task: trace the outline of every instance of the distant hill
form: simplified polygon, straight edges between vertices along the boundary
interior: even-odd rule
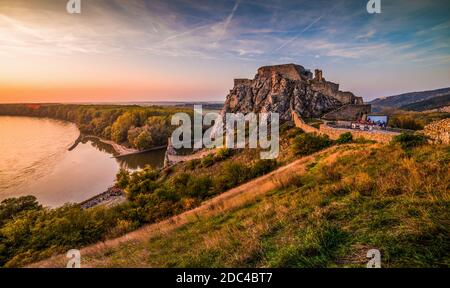
[[[422,111],[435,109],[440,108],[447,106],[450,106],[450,93],[448,93],[441,96],[439,96],[422,101],[417,102],[405,105],[400,107],[400,109],[405,110]]]
[[[399,108],[413,103],[420,102],[433,98],[446,95],[450,93],[450,87],[445,88],[434,90],[425,91],[417,92],[411,92],[393,96],[378,98],[370,102],[373,111],[377,112],[387,108]]]

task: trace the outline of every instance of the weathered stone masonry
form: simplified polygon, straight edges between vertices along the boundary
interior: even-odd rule
[[[297,113],[293,112],[292,116],[295,126],[301,129],[305,132],[310,133],[316,133],[322,135],[328,135],[330,139],[337,140],[342,133],[350,132],[355,139],[360,137],[382,143],[389,143],[393,137],[399,134],[394,132],[384,131],[365,131],[350,129],[336,128],[330,127],[325,124],[321,124],[318,129],[307,124],[301,118]]]

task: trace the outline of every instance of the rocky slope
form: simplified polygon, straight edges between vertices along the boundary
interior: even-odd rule
[[[431,140],[431,141],[435,143],[450,144],[450,118],[449,118],[433,122],[426,126],[425,125],[424,131],[425,135],[427,135]]]
[[[290,120],[293,110],[303,117],[319,117],[326,113],[337,109],[345,105],[360,105],[364,102],[361,97],[356,97],[352,92],[344,92],[339,90],[339,85],[325,80],[322,76],[322,71],[316,70],[314,79],[311,72],[300,65],[290,64],[285,65],[267,66],[259,68],[257,73],[254,79],[235,79],[234,86],[227,97],[225,103],[222,113],[234,113],[239,112],[244,113],[254,112],[258,113],[265,112],[279,112],[281,120]]]

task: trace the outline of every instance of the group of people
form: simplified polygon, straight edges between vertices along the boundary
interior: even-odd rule
[[[360,119],[358,122],[352,123],[352,128],[355,129],[368,130],[370,131],[375,129],[380,130],[380,129],[385,130],[387,126],[387,122],[385,121],[380,120],[374,121],[370,119],[366,120],[364,120]]]

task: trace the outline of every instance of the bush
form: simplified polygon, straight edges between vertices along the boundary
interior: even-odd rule
[[[232,162],[230,163],[226,163],[223,168],[221,175],[215,178],[214,183],[215,188],[214,189],[217,193],[225,191],[242,183],[249,179],[249,168],[244,165],[239,163]]]
[[[209,193],[212,186],[212,181],[210,177],[206,176],[202,177],[192,177],[188,183],[185,192],[188,196],[202,199],[206,198],[211,193]]]
[[[342,144],[349,143],[353,141],[353,135],[349,132],[344,132],[346,133],[342,133],[336,141],[337,144]]]
[[[41,210],[42,206],[37,202],[36,196],[22,196],[24,197],[5,199],[0,204],[0,226],[5,222],[10,220],[24,212],[29,211],[34,211]]]
[[[409,150],[415,147],[417,147],[423,145],[427,143],[428,139],[425,135],[421,134],[406,133],[402,133],[402,134],[395,136],[392,141],[394,143],[398,143],[405,150]]]
[[[327,135],[318,135],[315,133],[305,133],[295,137],[293,140],[292,147],[293,152],[297,155],[303,156],[311,154],[321,150],[331,145],[332,141],[328,137]]]
[[[288,131],[294,127],[292,123],[286,122],[282,124],[281,123],[280,129],[280,133],[282,134]]]
[[[202,159],[201,163],[202,165],[202,167],[206,168],[211,166],[215,163],[214,158],[215,157],[211,154],[206,156]]]
[[[197,159],[195,159],[188,161],[186,164],[186,168],[189,170],[193,170],[197,168],[201,165],[201,160]]]
[[[124,189],[128,186],[130,179],[130,173],[125,169],[121,168],[119,172],[117,173],[116,178],[116,186],[122,189]]]
[[[232,150],[225,147],[218,150],[215,156],[215,160],[220,161],[222,161],[228,158],[232,155]]]
[[[264,160],[259,160],[253,165],[251,169],[250,176],[252,178],[258,177],[266,174],[272,171],[277,167],[277,163],[276,160],[270,159],[262,159]]]
[[[286,133],[287,138],[291,139],[294,138],[300,134],[301,134],[305,132],[300,128],[296,127],[292,127],[294,128],[289,129]]]
[[[396,128],[412,130],[419,130],[423,129],[424,125],[422,121],[415,119],[413,116],[409,115],[396,115],[391,118],[389,122],[389,126]]]

